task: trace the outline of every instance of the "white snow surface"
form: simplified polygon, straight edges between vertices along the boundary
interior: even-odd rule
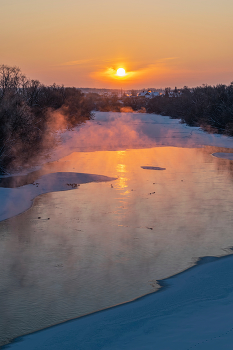
[[[104,176],[92,174],[89,174],[66,172],[58,172],[54,173],[46,174],[37,179],[34,183],[19,187],[15,188],[0,188],[0,221],[1,221],[16,215],[30,208],[33,202],[33,199],[42,194],[52,192],[59,191],[70,190],[74,189],[73,184],[82,184],[92,182],[110,181],[115,179]]]
[[[113,350],[126,349],[150,350],[154,349],[165,350],[173,350],[206,349],[217,350],[221,349],[228,350],[232,349],[233,337],[233,255],[222,258],[215,258],[209,257],[201,259],[198,265],[160,283],[165,286],[158,292],[151,294],[129,303],[70,321],[18,339],[6,348],[12,350],[70,350],[79,349],[86,350],[109,349]]]

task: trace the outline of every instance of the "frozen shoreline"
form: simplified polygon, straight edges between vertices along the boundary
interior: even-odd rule
[[[30,208],[33,204],[33,200],[37,197],[43,194],[52,192],[72,190],[76,188],[81,184],[93,182],[100,182],[113,181],[116,179],[105,176],[100,175],[79,173],[71,172],[57,172],[55,173],[45,174],[39,177],[40,178],[35,177],[35,180],[31,183],[23,185],[24,186],[14,188],[14,186],[12,183],[12,188],[6,188],[0,187],[0,221],[5,220],[21,213],[25,211]],[[18,182],[22,181],[23,183],[25,175],[21,177],[17,176]],[[14,177],[9,178],[14,180]]]
[[[221,257],[223,258],[208,257],[201,259],[197,265],[179,274],[159,282],[164,287],[159,291],[123,305],[118,306],[54,326],[49,328],[17,339],[2,349],[21,350],[48,350],[72,350],[78,347],[83,350],[92,349],[152,349],[157,348],[161,350],[187,350],[195,348],[200,350],[206,349],[217,350],[222,349],[227,350],[232,348],[233,330],[233,256]]]

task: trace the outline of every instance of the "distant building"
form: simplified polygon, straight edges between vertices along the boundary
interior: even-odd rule
[[[137,94],[139,95],[137,96],[141,97],[152,98],[156,96],[160,96],[160,92],[156,91],[147,90],[143,90]]]

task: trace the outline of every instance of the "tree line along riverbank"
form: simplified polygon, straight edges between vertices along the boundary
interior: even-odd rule
[[[19,68],[2,65],[0,68],[0,171],[4,172],[8,168],[21,166],[37,155],[53,146],[56,141],[55,133],[64,128],[69,129],[87,120],[92,118],[91,107],[81,91],[75,88],[67,88],[55,84],[51,86],[46,86],[35,80],[30,80],[23,74]]]

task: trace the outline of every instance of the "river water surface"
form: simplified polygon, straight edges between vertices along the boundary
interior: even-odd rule
[[[46,193],[36,197],[32,207],[24,212],[0,223],[0,277],[1,283],[0,298],[1,316],[0,323],[1,345],[15,337],[73,318],[131,300],[155,291],[159,288],[159,280],[175,274],[195,264],[199,257],[210,255],[219,256],[230,253],[233,242],[232,226],[233,222],[233,160],[215,158],[211,153],[231,152],[228,142],[227,148],[214,146],[214,139],[205,146],[185,144],[181,133],[185,132],[185,137],[192,132],[192,128],[180,126],[180,140],[173,145],[159,144],[147,144],[150,131],[142,137],[132,126],[133,135],[129,136],[131,147],[124,147],[117,128],[107,137],[100,133],[103,140],[104,148],[96,151],[81,150],[79,145],[78,150],[58,160],[44,165],[37,180],[33,179],[35,186],[39,186],[43,174],[65,172],[103,175],[109,177],[110,181],[70,184],[73,190]],[[169,124],[169,117],[163,117],[164,124]],[[167,128],[174,132],[173,121]],[[94,136],[90,142],[93,148],[95,143]],[[34,185],[24,184],[23,189]],[[132,116],[140,123],[139,116]],[[121,144],[117,143],[117,138],[121,139]],[[176,120],[175,129],[179,127]],[[90,129],[89,123],[85,128]]]

